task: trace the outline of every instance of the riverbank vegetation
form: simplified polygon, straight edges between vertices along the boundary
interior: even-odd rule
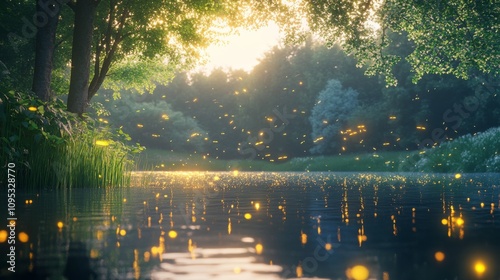
[[[89,118],[83,119],[65,110],[65,106],[61,100],[56,100],[49,102],[43,102],[31,95],[18,91],[4,89],[0,90],[0,119],[2,150],[2,165],[9,163],[15,164],[17,184],[26,188],[65,187],[90,187],[123,186],[128,184],[129,173],[132,169],[132,153],[142,148],[123,144],[127,141],[128,136],[120,131],[112,131],[109,127],[100,125]]]

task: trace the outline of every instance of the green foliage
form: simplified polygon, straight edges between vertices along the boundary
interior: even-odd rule
[[[204,150],[206,133],[199,125],[197,121],[184,115],[183,113],[172,109],[171,105],[163,100],[151,102],[143,100],[151,94],[123,94],[118,100],[112,100],[109,93],[103,93],[96,99],[102,102],[102,106],[97,106],[97,111],[105,111],[109,112],[108,116],[103,116],[99,118],[102,122],[111,122],[115,127],[119,127],[129,134],[132,140],[138,142],[148,147],[180,151],[191,152],[196,151],[201,152]]]
[[[340,138],[341,132],[354,111],[358,108],[358,97],[359,93],[351,88],[343,89],[341,83],[337,80],[329,80],[324,90],[320,92],[315,105],[311,113],[310,120],[312,128],[312,136],[315,146],[311,149],[311,153],[316,154],[322,154],[334,152],[339,149],[341,139]]]
[[[158,84],[165,85],[169,83],[172,79],[174,77],[175,69],[174,65],[162,61],[158,59],[147,59],[134,61],[130,59],[125,59],[116,64],[110,74],[110,78],[108,78],[104,81],[103,88],[112,90],[119,95],[120,90],[133,91],[142,94],[154,91],[154,90]]]
[[[414,73],[413,82],[419,81],[425,74],[451,74],[462,79],[466,79],[480,73],[500,76],[500,51],[497,47],[500,43],[500,27],[498,23],[500,16],[500,5],[495,1],[468,1],[464,0],[440,1],[392,0],[383,2],[363,0],[356,1],[346,0],[340,1],[306,0],[304,9],[308,15],[309,23],[313,30],[318,32],[329,42],[340,42],[347,51],[356,55],[360,64],[369,65],[368,74],[384,74],[388,83],[394,86],[397,81],[391,70],[401,58],[405,58],[410,64]],[[406,55],[392,53],[388,47],[392,42],[391,33],[405,34],[412,44],[410,53]]]
[[[126,185],[128,181],[128,173],[133,165],[129,153],[139,151],[141,147],[135,148],[122,144],[127,135],[113,132],[104,127],[99,127],[90,120],[84,121],[72,114],[65,111],[65,107],[61,100],[56,100],[50,103],[44,103],[30,95],[19,92],[2,89],[0,93],[1,101],[0,115],[1,133],[0,137],[2,154],[7,156],[2,159],[1,165],[5,165],[9,162],[15,163],[18,181],[21,186],[32,187],[93,187]]]
[[[468,134],[451,141],[443,143],[440,145],[431,149],[426,149],[408,159],[403,168],[413,171],[428,172],[500,172],[500,128],[492,128],[484,132],[473,135]]]
[[[488,77],[489,83],[484,85],[480,80],[463,81],[451,75],[429,75],[422,78],[418,84],[412,84],[409,63],[402,61],[393,70],[400,83],[395,87],[386,87],[383,81],[363,75],[364,69],[356,67],[356,62],[337,47],[328,49],[308,41],[303,46],[274,48],[265,55],[251,73],[239,70],[226,71],[216,70],[209,74],[178,74],[168,86],[158,86],[153,93],[134,97],[142,103],[160,103],[165,101],[187,118],[195,119],[199,125],[208,135],[204,149],[209,158],[230,159],[249,158],[243,151],[255,151],[255,158],[268,161],[281,162],[279,158],[286,155],[288,159],[308,156],[313,145],[312,128],[309,119],[319,94],[331,79],[339,80],[345,88],[352,88],[358,92],[358,107],[345,120],[343,127],[337,131],[351,129],[363,132],[355,135],[344,134],[339,140],[347,153],[416,150],[424,140],[433,138],[433,131],[438,128],[446,131],[445,139],[451,139],[469,133],[475,133],[500,125],[497,97],[487,84],[495,84],[495,79]],[[489,97],[457,122],[458,113],[444,114],[449,110],[453,111],[456,105],[462,105],[479,95]],[[405,45],[406,39],[396,35],[393,39],[397,44]],[[164,135],[160,127],[145,135],[150,138],[152,133]],[[177,152],[193,152],[192,149],[173,148]],[[283,120],[276,112],[283,116],[285,112],[289,121],[284,125]],[[174,137],[175,129],[167,137]],[[137,135],[131,130],[125,129],[132,134]]]

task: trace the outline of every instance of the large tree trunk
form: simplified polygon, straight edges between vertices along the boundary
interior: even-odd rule
[[[87,106],[88,102],[89,79],[90,71],[91,50],[94,18],[98,1],[94,0],[78,0],[74,8],[75,14],[72,50],[70,88],[68,98],[68,111],[79,114],[79,115],[83,114]]]
[[[50,84],[53,65],[53,57],[55,45],[55,38],[60,12],[60,5],[57,1],[51,0],[36,0],[37,21],[34,23],[38,28],[36,36],[35,63],[32,87],[32,91],[43,101],[48,101],[51,96]]]

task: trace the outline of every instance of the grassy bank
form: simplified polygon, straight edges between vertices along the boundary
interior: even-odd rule
[[[395,172],[400,171],[400,160],[412,154],[409,152],[386,152],[376,153],[354,154],[334,156],[324,156],[295,158],[285,162],[279,163],[274,163],[262,161],[238,160],[224,160],[205,158],[197,154],[185,154],[153,149],[146,149],[139,157],[137,161],[137,170],[144,170],[173,171],[226,171],[230,170],[251,171],[363,171],[386,172]]]
[[[184,154],[158,150],[147,150],[139,158],[138,170],[190,171],[225,171],[230,170],[253,171],[346,171],[399,172],[404,171],[433,173],[431,172],[449,173],[500,172],[500,128],[492,128],[486,131],[472,135],[465,135],[454,140],[429,149],[418,151],[379,152],[359,154],[350,154],[334,156],[323,156],[296,158],[280,163],[274,163],[262,161],[236,160],[219,160],[207,158],[196,154]]]

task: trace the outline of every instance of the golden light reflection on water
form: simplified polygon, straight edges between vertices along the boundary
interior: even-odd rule
[[[18,234],[18,238],[21,243],[27,243],[29,239],[29,238],[28,234],[24,232],[19,232]]]
[[[308,239],[308,238],[307,234],[301,231],[300,237],[301,239],[301,244],[304,245],[307,243]]]
[[[442,262],[445,258],[445,254],[443,252],[439,251],[437,251],[434,255],[435,260],[439,262]]]
[[[140,279],[141,273],[141,271],[139,263],[139,253],[137,249],[134,249],[133,254],[134,252],[133,270],[134,268],[134,279]]]
[[[479,260],[474,263],[474,270],[478,276],[482,276],[486,271],[487,268],[484,262],[480,260]]]
[[[346,271],[346,275],[348,279],[357,280],[367,280],[369,276],[369,272],[368,268],[362,265],[356,265],[351,268],[348,268]]]
[[[168,232],[168,236],[172,239],[173,239],[177,238],[178,234],[175,230],[171,230]]]
[[[259,243],[255,245],[255,250],[258,255],[261,255],[263,252],[264,247],[263,246],[263,245]]]
[[[476,225],[487,227],[498,220],[494,215],[498,205],[496,194],[480,186],[473,192],[464,193],[450,185],[450,181],[464,183],[463,189],[477,187],[477,181],[455,180],[452,175],[448,175],[448,181],[423,176],[417,180],[424,183],[416,188],[405,186],[403,181],[393,182],[394,178],[368,174],[364,175],[351,175],[346,179],[334,174],[299,175],[267,174],[239,172],[237,177],[232,172],[222,173],[161,175],[163,179],[148,186],[147,196],[136,196],[127,192],[128,200],[122,196],[115,199],[122,208],[116,209],[108,206],[97,209],[107,216],[96,226],[93,216],[71,210],[48,223],[54,232],[61,228],[57,236],[61,239],[69,232],[78,227],[81,232],[87,232],[91,228],[92,242],[90,258],[100,258],[106,254],[109,247],[127,257],[128,270],[132,278],[145,278],[151,268],[144,269],[146,263],[159,266],[158,261],[165,261],[164,256],[177,252],[186,254],[174,267],[164,266],[162,271],[175,274],[160,279],[176,279],[175,273],[194,275],[197,267],[207,267],[216,274],[226,270],[241,277],[260,270],[255,279],[262,275],[270,275],[270,270],[283,263],[276,251],[298,257],[289,262],[292,273],[302,277],[316,277],[316,272],[309,272],[303,256],[312,255],[319,244],[320,253],[333,254],[324,261],[318,262],[321,267],[338,265],[341,279],[347,266],[363,262],[370,279],[389,279],[389,267],[378,262],[378,241],[383,240],[390,249],[400,240],[422,236],[435,227],[435,238],[454,242],[459,249],[477,231]],[[242,250],[241,263],[222,265],[226,260],[234,259],[229,255],[213,260],[214,251],[205,250],[208,243],[215,250],[235,245],[233,238],[240,238],[242,233],[255,238],[237,248]],[[431,247],[426,253],[429,266],[449,263],[455,257],[444,245],[439,248]],[[476,270],[477,262],[473,260],[466,265],[470,272],[487,279],[493,267],[483,260],[483,273],[480,264]],[[293,245],[280,247],[269,241],[271,233],[277,235],[276,239],[290,239]],[[350,270],[350,279],[365,279],[362,269],[352,266]],[[168,213],[169,224],[163,222],[164,214]],[[31,239],[36,239],[36,234],[26,230]],[[200,262],[188,262],[185,258],[191,260],[206,259]],[[0,240],[8,238],[1,236],[7,231],[0,231]],[[414,254],[419,254],[419,248],[412,248]],[[354,255],[368,258],[355,260]],[[53,226],[60,218],[61,226]],[[242,188],[251,190],[241,194]],[[412,204],[405,204],[410,196]],[[138,244],[147,244],[142,248],[137,248]],[[392,261],[395,253],[387,256]],[[267,265],[263,269],[255,264]],[[38,207],[38,201],[30,207]],[[137,244],[136,231],[140,240]],[[265,188],[266,193],[258,192]],[[172,238],[172,231],[177,235]]]
[[[296,268],[296,277],[298,278],[302,278],[303,276],[303,269],[301,264],[299,263]]]

